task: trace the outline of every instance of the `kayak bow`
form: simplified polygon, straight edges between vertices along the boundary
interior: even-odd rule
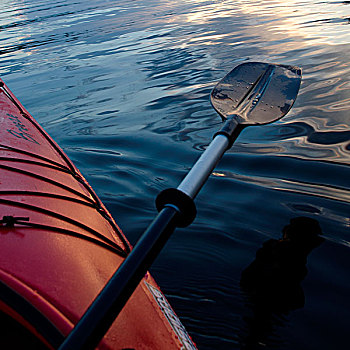
[[[1,241],[0,268],[0,310],[3,316],[8,315],[15,323],[24,327],[47,347],[57,349],[131,250],[130,244],[107,210],[81,174],[59,147],[29,114],[4,83],[0,80],[0,118],[2,125],[0,132],[0,224]],[[98,349],[195,349],[193,343],[151,275],[147,272],[128,303],[100,343]],[[12,348],[16,348],[13,337],[9,341]],[[18,344],[18,348],[29,344]],[[7,329],[2,336],[11,332]]]

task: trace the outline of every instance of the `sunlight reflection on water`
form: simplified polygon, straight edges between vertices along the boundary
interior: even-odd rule
[[[160,190],[177,185],[219,127],[220,120],[210,106],[208,96],[214,84],[236,65],[248,61],[263,61],[300,66],[303,70],[303,82],[296,102],[290,113],[279,122],[259,128],[247,128],[224,158],[197,199],[198,215],[193,226],[176,234],[154,266],[155,275],[198,343],[200,349],[240,349],[240,334],[244,332],[244,312],[238,283],[241,271],[254,257],[256,250],[265,239],[279,237],[281,230],[291,217],[306,215],[319,220],[328,241],[311,255],[311,267],[305,290],[311,302],[290,321],[289,328],[277,327],[279,336],[271,335],[278,349],[302,349],[311,342],[319,349],[335,348],[346,341],[347,319],[333,316],[339,302],[345,311],[349,307],[348,256],[349,235],[350,95],[350,6],[348,1],[259,1],[241,0],[213,1],[209,0],[145,1],[59,0],[54,3],[44,0],[2,0],[0,6],[0,74],[20,100],[70,156],[99,194],[133,243],[154,216],[153,199]],[[308,319],[320,319],[314,324]]]

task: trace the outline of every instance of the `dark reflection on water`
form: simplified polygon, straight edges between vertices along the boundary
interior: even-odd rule
[[[252,311],[252,316],[245,318],[248,330],[246,336],[242,341],[242,349],[255,349],[267,347],[275,325],[283,323],[283,315],[287,315],[292,311],[304,307],[305,296],[300,282],[307,276],[307,257],[311,251],[322,243],[323,239],[319,236],[322,232],[317,221],[306,217],[291,218],[290,223],[284,227],[282,236],[279,240],[273,239],[267,240],[257,252],[255,260],[242,272],[240,283],[242,289],[247,296],[248,304]]]
[[[221,1],[200,0],[188,1],[59,0],[54,3],[44,0],[2,0],[0,6],[0,75],[34,116],[65,150],[87,178],[133,243],[154,216],[153,200],[160,190],[177,185],[219,127],[220,121],[210,106],[208,96],[215,83],[240,62],[262,61],[301,66],[303,70],[303,82],[296,102],[290,113],[279,122],[259,128],[247,128],[224,158],[197,199],[198,216],[191,227],[177,231],[153,267],[153,274],[201,349],[239,349],[246,324],[243,319],[246,311],[239,281],[241,272],[254,258],[256,249],[266,240],[278,238],[280,229],[293,217],[308,216],[319,221],[326,241],[308,256],[308,274],[301,284],[305,295],[305,307],[289,312],[274,333],[279,349],[320,349],[343,348],[348,341],[350,284],[348,276],[350,235],[349,138],[350,83],[349,4],[343,1],[268,0],[264,1],[235,0]]]

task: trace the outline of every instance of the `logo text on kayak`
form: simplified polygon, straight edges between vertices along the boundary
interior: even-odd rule
[[[23,124],[18,116],[15,116],[11,114],[7,114],[8,117],[9,115],[9,120],[11,120],[13,124],[17,129],[18,130],[8,129],[7,130],[8,132],[14,136],[18,138],[21,138],[34,143],[39,144],[28,131],[27,127]]]

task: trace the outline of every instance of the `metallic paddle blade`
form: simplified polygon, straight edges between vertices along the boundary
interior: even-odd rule
[[[255,62],[250,62],[239,65],[229,73],[216,85],[211,94],[210,100],[216,111],[225,119],[233,115],[237,115],[237,119],[240,124],[249,125],[259,125],[273,122],[283,117],[291,108],[297,96],[301,81],[301,69],[297,67]]]

